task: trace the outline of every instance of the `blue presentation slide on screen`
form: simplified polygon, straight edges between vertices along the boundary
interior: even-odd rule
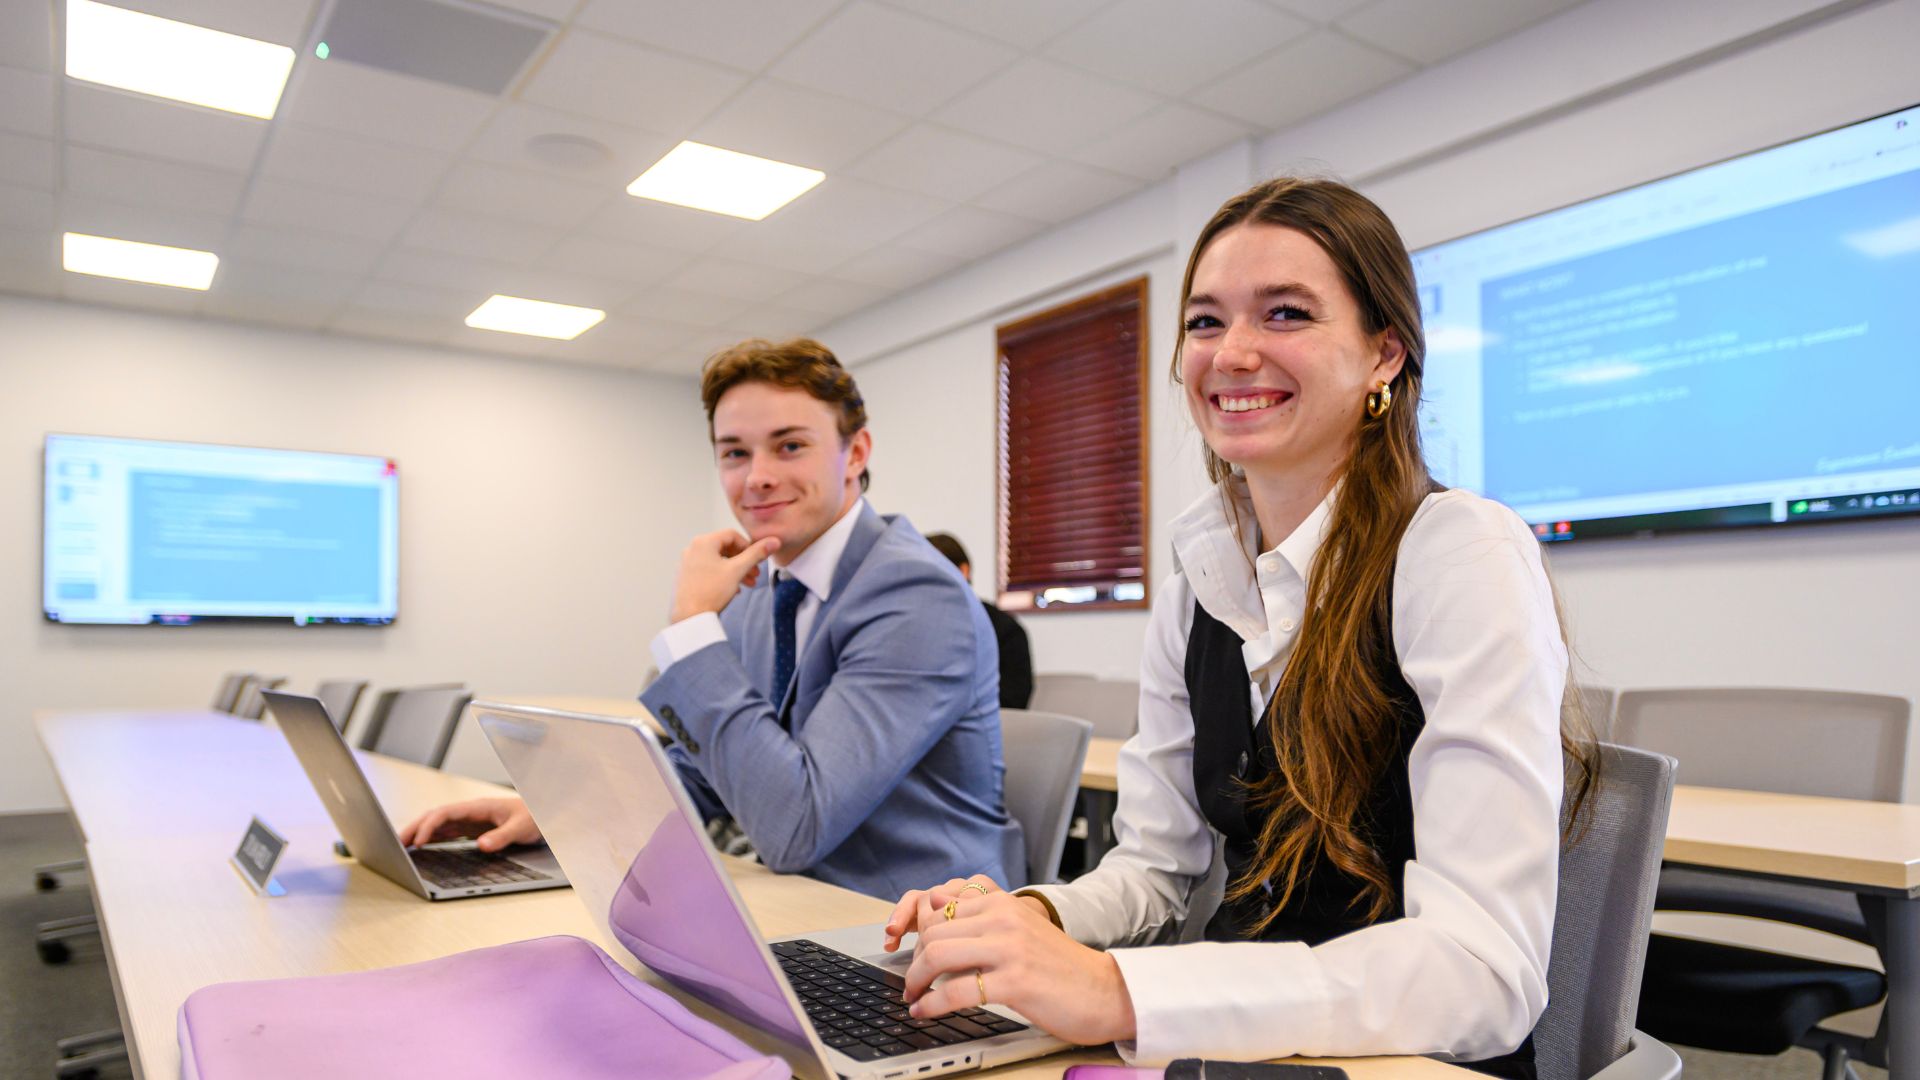
[[[393,464],[382,458],[52,435],[47,444],[45,611],[58,621],[140,623],[215,616],[288,618],[298,622],[383,622],[395,617],[397,586],[397,481]]]
[[[1429,338],[1427,398],[1423,427],[1437,474],[1507,503],[1536,525],[1746,506],[1777,522],[1865,498],[1887,509],[1920,498],[1920,108],[1838,130],[1417,252],[1415,263]]]

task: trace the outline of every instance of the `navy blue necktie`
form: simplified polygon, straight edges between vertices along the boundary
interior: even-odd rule
[[[796,620],[798,610],[807,592],[807,587],[795,577],[782,573],[776,576],[773,611],[774,617],[775,660],[774,680],[768,696],[778,709],[784,700],[796,666],[797,641]]]

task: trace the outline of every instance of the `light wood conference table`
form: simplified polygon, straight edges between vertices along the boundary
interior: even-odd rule
[[[1762,877],[1840,888],[1887,901],[1887,945],[1881,953],[1889,984],[1887,1006],[1889,1080],[1920,1080],[1920,805],[1816,797],[1679,785],[1674,790],[1663,852],[1665,862],[1734,875]],[[1094,791],[1117,792],[1117,756],[1123,740],[1094,738],[1089,745],[1081,786]]]
[[[571,890],[559,889],[430,904],[330,850],[336,833],[284,740],[273,726],[205,711],[122,711],[36,713],[35,724],[85,840],[91,881],[119,1009],[136,1076],[170,1079],[179,1075],[176,1011],[193,989],[219,982],[353,971],[415,962],[480,947],[564,932],[596,941],[631,967],[630,957],[606,942]],[[762,932],[772,937],[882,921],[891,904],[799,876],[776,875],[758,866],[735,862],[729,869]],[[395,822],[451,799],[504,792],[493,784],[364,753],[360,760]],[[291,842],[275,873],[287,895],[257,897],[227,862],[251,816],[257,814]],[[1470,1077],[1475,1074],[1423,1058],[1379,1058],[1340,1062],[1354,1079]],[[1092,1048],[993,1071],[995,1077],[1056,1077],[1071,1063],[1114,1061],[1110,1048]],[[765,1038],[693,1002],[695,1009],[766,1051],[778,1048]]]

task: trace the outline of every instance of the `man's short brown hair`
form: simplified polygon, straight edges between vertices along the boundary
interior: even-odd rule
[[[867,420],[864,402],[851,375],[822,343],[809,338],[797,338],[778,343],[756,338],[743,341],[715,353],[702,365],[701,396],[709,422],[709,436],[713,438],[713,421],[717,405],[727,391],[744,383],[765,383],[784,388],[800,390],[836,409],[837,429],[844,443],[865,427]],[[863,492],[869,484],[869,474],[863,471],[860,481]]]

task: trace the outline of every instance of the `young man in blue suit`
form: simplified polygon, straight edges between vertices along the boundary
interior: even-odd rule
[[[864,407],[852,378],[820,343],[803,339],[780,344],[749,340],[708,360],[701,392],[723,489],[743,532],[724,530],[696,537],[682,553],[669,625],[650,646],[661,675],[640,698],[676,739],[672,754],[704,814],[731,814],[767,865],[889,899],[920,883],[985,871],[1008,885],[1024,884],[1024,850],[1018,827],[1004,812],[996,640],[982,609],[953,567],[902,518],[875,514],[863,497],[871,448]],[[500,799],[442,807],[402,830],[403,841],[423,842],[467,821],[494,824],[479,840],[489,850],[539,835],[518,799]]]

